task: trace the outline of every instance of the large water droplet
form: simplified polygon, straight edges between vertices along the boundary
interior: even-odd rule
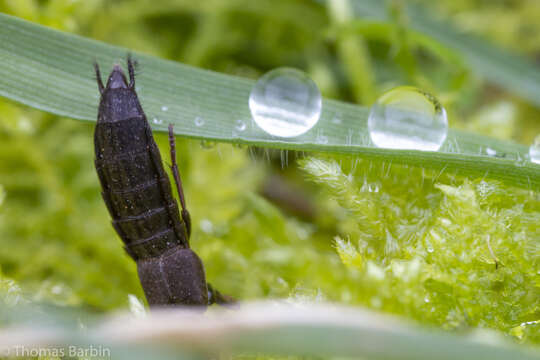
[[[321,95],[317,86],[305,73],[295,69],[287,68],[278,68],[267,73],[258,80],[251,91],[249,101],[249,105],[252,116],[257,125],[269,134],[280,137],[293,137],[301,135],[311,129],[318,121],[321,113],[322,101]]]
[[[440,148],[446,138],[448,130],[448,125],[446,111],[435,97],[413,87],[398,87],[383,94],[372,107],[368,120],[368,127],[371,139],[375,145],[382,148],[436,151]]]
[[[540,134],[536,136],[536,137],[529,149],[530,160],[534,163],[539,164],[540,164]]]

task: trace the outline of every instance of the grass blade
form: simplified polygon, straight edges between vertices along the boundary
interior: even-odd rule
[[[288,140],[271,137],[258,128],[251,119],[247,101],[253,81],[200,69],[142,54],[135,54],[143,69],[137,80],[137,90],[150,122],[156,130],[165,131],[169,123],[173,123],[177,134],[187,137],[286,149],[352,154],[362,157],[456,172],[462,175],[481,176],[500,180],[508,184],[536,190],[540,189],[540,166],[526,161],[528,149],[524,146],[459,131],[450,131],[447,140],[439,152],[428,152],[381,149],[374,147],[369,138],[367,127],[368,108],[331,100],[323,101],[323,113],[317,126],[302,136]],[[128,50],[78,36],[57,31],[0,13],[0,96],[55,114],[81,120],[95,121],[98,101],[98,92],[93,76],[92,61],[97,60],[105,74],[114,62],[123,63]],[[487,156],[485,152],[487,148],[495,150],[500,157]],[[240,120],[247,125],[245,130],[239,131],[236,125]]]
[[[206,313],[178,308],[155,310],[147,317],[139,318],[128,315],[109,318],[84,332],[84,341],[97,344],[110,344],[113,349],[118,347],[128,349],[134,346],[153,346],[159,345],[162,349],[175,349],[194,354],[218,354],[223,351],[234,353],[255,353],[289,355],[337,356],[358,357],[369,359],[404,360],[450,359],[529,360],[540,359],[538,352],[510,346],[497,338],[488,343],[475,338],[454,336],[438,331],[430,331],[413,324],[403,323],[394,318],[363,310],[326,304],[304,304],[296,306],[267,302],[242,305],[239,309],[227,310],[213,308]],[[38,327],[34,324],[29,328],[19,327],[0,332],[1,351],[14,345],[28,347],[63,344],[73,342],[80,333]]]
[[[531,62],[524,58],[503,50],[481,39],[471,35],[461,33],[450,24],[446,22],[442,22],[431,14],[417,6],[408,4],[405,8],[410,21],[409,25],[412,29],[429,36],[461,54],[474,73],[487,79],[491,82],[523,98],[540,107],[540,69]],[[389,19],[385,1],[375,0],[353,0],[355,9],[358,15],[375,19],[379,21],[388,21]]]

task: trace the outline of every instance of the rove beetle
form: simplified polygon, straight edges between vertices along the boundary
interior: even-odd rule
[[[186,208],[181,182],[176,161],[175,140],[171,125],[169,125],[169,142],[171,150],[171,168],[176,184],[182,209],[180,214],[168,176],[163,167],[161,156],[135,90],[135,63],[128,54],[127,61],[129,82],[120,65],[115,65],[104,87],[98,64],[94,63],[97,82],[101,96],[94,136],[95,150],[95,165],[102,188],[102,196],[112,218],[112,225],[124,243],[125,252],[136,262],[139,278],[146,297],[150,306],[176,305],[193,305],[204,306],[214,303],[222,304],[232,302],[231,298],[221,294],[206,283],[205,271],[201,260],[195,252],[190,249],[189,240],[191,225],[189,213]]]

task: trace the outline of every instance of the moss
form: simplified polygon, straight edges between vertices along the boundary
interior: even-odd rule
[[[336,241],[336,251],[351,273],[359,273],[353,302],[407,316],[448,329],[462,329],[473,327],[497,329],[505,333],[524,322],[538,320],[540,313],[540,289],[537,278],[540,271],[539,230],[537,225],[540,218],[539,194],[520,189],[509,188],[493,181],[463,179],[447,174],[389,164],[359,161],[344,161],[341,167],[335,160],[311,158],[302,162],[303,168],[346,212],[351,221],[346,223]]]

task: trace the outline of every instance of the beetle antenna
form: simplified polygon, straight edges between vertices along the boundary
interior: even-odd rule
[[[94,66],[96,77],[96,79],[100,93],[101,95],[104,91],[104,86],[102,80],[99,66],[96,60],[93,64]]]
[[[129,85],[129,86],[132,90],[135,86],[135,68],[137,65],[137,61],[135,60],[133,60],[131,53],[128,53],[127,58],[128,71],[130,80]]]

